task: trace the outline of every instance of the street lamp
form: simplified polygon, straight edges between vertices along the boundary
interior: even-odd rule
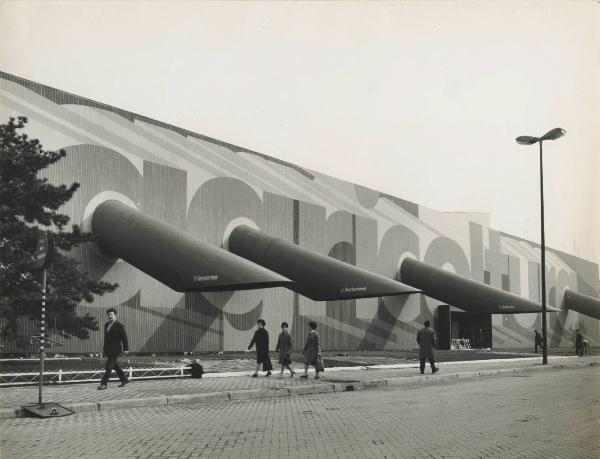
[[[540,172],[540,190],[541,212],[541,257],[542,307],[542,326],[543,348],[543,364],[547,364],[547,341],[546,300],[545,273],[545,243],[544,220],[543,176],[543,166],[542,143],[546,140],[555,140],[563,136],[567,132],[561,128],[554,128],[541,137],[525,136],[520,136],[516,138],[517,143],[524,145],[531,145],[539,142]]]

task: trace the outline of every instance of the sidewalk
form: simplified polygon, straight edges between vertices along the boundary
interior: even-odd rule
[[[279,380],[277,368],[271,377],[261,375],[257,378],[251,378],[252,371],[233,371],[205,374],[203,379],[192,379],[188,377],[150,380],[133,380],[123,388],[118,388],[118,381],[111,380],[106,391],[97,391],[97,383],[86,383],[43,386],[43,401],[57,403],[76,412],[181,404],[291,396],[328,392],[338,392],[377,389],[389,387],[451,381],[531,371],[600,365],[600,356],[590,355],[581,358],[574,356],[550,356],[548,366],[541,365],[541,356],[500,359],[439,362],[440,372],[432,375],[428,364],[425,375],[420,375],[417,362],[393,364],[380,364],[346,367],[340,366],[327,368],[318,381],[314,379],[314,372],[309,372],[309,379],[301,379],[302,365],[293,365],[298,374],[291,379],[288,372]],[[0,388],[0,419],[20,417],[24,415],[21,406],[37,404],[39,387],[35,386]]]

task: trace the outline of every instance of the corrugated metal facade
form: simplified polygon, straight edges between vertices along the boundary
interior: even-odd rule
[[[185,230],[204,241],[221,246],[231,228],[240,223],[249,223],[268,233],[391,278],[398,278],[399,264],[408,255],[481,282],[487,278],[490,284],[533,299],[539,299],[539,250],[535,244],[485,227],[469,214],[443,214],[409,202],[286,163],[247,150],[0,72],[0,117],[23,115],[29,117],[28,133],[40,140],[46,149],[66,148],[68,156],[46,172],[53,183],[81,183],[81,188],[62,210],[76,223],[85,225],[95,203],[114,197],[134,204],[141,212]],[[258,318],[265,318],[274,348],[280,322],[287,321],[300,348],[308,331],[308,320],[317,321],[324,349],[403,349],[415,347],[415,333],[425,319],[431,319],[438,302],[420,295],[317,303],[284,288],[250,291],[178,294],[130,265],[105,257],[92,245],[72,252],[91,277],[121,284],[118,290],[79,307],[82,314],[88,313],[103,323],[107,307],[116,307],[128,331],[133,352],[169,352],[235,350],[246,349]],[[564,287],[593,296],[598,289],[598,265],[550,249],[548,259],[549,304],[560,306]],[[541,327],[539,314],[493,316],[494,347],[504,348],[530,346],[533,327]],[[549,335],[552,345],[571,346],[573,329],[582,328],[593,341],[600,337],[597,321],[569,310],[550,317]],[[61,352],[100,352],[103,333],[93,331],[89,340],[65,340]]]

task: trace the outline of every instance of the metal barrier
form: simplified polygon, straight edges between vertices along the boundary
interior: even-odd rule
[[[100,381],[105,371],[103,368],[98,370],[78,371],[65,371],[61,370],[53,371],[44,371],[43,384],[58,384]],[[178,367],[158,368],[136,368],[130,367],[122,369],[127,373],[130,380],[169,378],[180,378],[189,376],[185,371],[190,369],[185,366]],[[0,374],[0,387],[7,386],[11,386],[32,385],[39,384],[40,372],[29,372],[27,373],[10,373]],[[117,376],[110,379],[113,380],[118,380]]]

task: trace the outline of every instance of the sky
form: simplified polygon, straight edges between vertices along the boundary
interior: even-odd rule
[[[0,70],[259,152],[442,211],[487,212],[493,228],[536,242],[540,241],[539,147],[518,145],[514,139],[520,135],[540,136],[556,126],[567,130],[564,138],[543,143],[546,245],[600,264],[600,2],[590,0],[474,1],[323,2],[92,2],[20,2],[0,0]]]

